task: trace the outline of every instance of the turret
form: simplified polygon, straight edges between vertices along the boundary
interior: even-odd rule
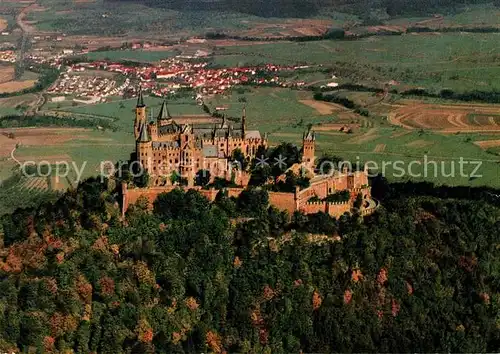
[[[137,159],[141,164],[146,171],[150,172],[150,167],[152,155],[152,143],[149,137],[146,123],[142,123],[140,127],[140,131],[139,136],[136,142],[136,149]]]
[[[158,124],[160,126],[170,123],[172,119],[172,117],[168,109],[167,101],[165,100],[164,100],[161,107],[159,114],[157,118]]]
[[[241,123],[241,132],[242,138],[244,138],[246,133],[246,106],[244,106],[243,109]]]
[[[315,155],[315,138],[316,140],[315,134],[310,128],[308,131],[303,134],[303,141],[302,158],[302,162],[306,164],[307,165],[311,165],[314,163]]]
[[[141,131],[142,124],[146,124],[146,106],[144,103],[142,88],[141,88],[139,92],[136,108],[136,115],[134,123],[134,134],[136,139],[138,138]]]

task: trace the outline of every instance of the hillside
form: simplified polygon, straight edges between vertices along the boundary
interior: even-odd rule
[[[282,212],[267,208],[266,192],[252,190],[233,201],[220,195],[212,205],[196,192],[175,191],[158,197],[152,213],[146,213],[146,204],[142,201],[121,220],[117,203],[118,195],[98,181],[90,180],[63,196],[57,203],[3,217],[4,246],[1,250],[0,274],[0,351],[60,353],[95,353],[274,352],[492,352],[500,347],[499,307],[499,257],[500,209],[482,200],[453,199],[433,197],[384,197],[384,209],[361,223],[357,216],[332,219],[323,214],[309,215],[295,214],[290,223]],[[431,194],[439,191],[414,185],[405,189]]]
[[[294,17],[305,18],[312,15],[320,15],[328,9],[334,9],[338,11],[360,15],[368,14],[372,11],[385,11],[389,16],[408,15],[429,15],[437,11],[454,11],[466,6],[478,4],[491,3],[491,0],[425,0],[421,1],[405,0],[207,0],[192,0],[188,1],[176,0],[107,0],[111,2],[130,2],[143,4],[153,7],[160,7],[186,11],[227,11],[245,13],[263,17]]]

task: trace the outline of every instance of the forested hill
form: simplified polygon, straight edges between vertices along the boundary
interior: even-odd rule
[[[325,352],[496,352],[500,346],[500,209],[481,200],[388,196],[377,213],[363,221],[357,216],[343,216],[338,221],[324,214],[309,215],[295,214],[290,223],[285,214],[267,206],[267,193],[261,190],[246,191],[236,200],[227,198],[221,192],[212,205],[195,191],[183,192],[179,190],[159,196],[152,213],[147,213],[147,203],[143,200],[129,210],[126,220],[121,220],[116,194],[97,181],[90,180],[63,196],[57,203],[3,217],[4,247],[0,249],[0,352],[87,353],[133,353],[238,352],[242,353]]]
[[[110,2],[118,2],[122,1],[140,3],[154,7],[163,7],[186,11],[225,11],[245,13],[263,17],[296,17],[303,18],[315,15],[322,15],[327,9],[359,15],[365,15],[371,11],[384,11],[391,16],[404,15],[430,15],[438,11],[451,11],[464,6],[482,3],[491,3],[491,0],[365,0],[187,0],[106,0]],[[500,4],[500,0],[493,0],[496,2]]]

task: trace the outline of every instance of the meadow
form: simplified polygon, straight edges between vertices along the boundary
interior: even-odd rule
[[[177,52],[173,51],[153,51],[131,50],[111,50],[107,51],[103,51],[91,52],[85,55],[86,59],[91,61],[100,60],[120,61],[149,62],[155,62],[172,57],[178,54]]]
[[[370,37],[357,40],[330,40],[307,42],[284,42],[219,48],[212,60],[213,65],[238,66],[261,63],[290,64],[318,64],[335,67],[338,63],[352,63],[361,67],[366,66],[365,76],[368,80],[376,75],[382,75],[386,81],[395,80],[404,85],[420,86],[437,90],[448,88],[458,91],[483,90],[500,90],[500,68],[497,63],[499,53],[500,34],[457,33],[415,34]]]

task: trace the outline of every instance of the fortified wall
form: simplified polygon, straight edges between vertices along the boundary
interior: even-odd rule
[[[325,198],[328,194],[339,190],[337,185],[331,181],[339,176],[331,176],[321,181],[312,182],[310,187],[301,190],[297,187],[294,193],[280,192],[269,192],[269,204],[281,210],[286,210],[290,215],[297,211],[301,211],[307,214],[322,212],[326,213],[333,217],[339,217],[345,213],[350,212],[353,207],[354,202],[358,194],[363,195],[363,201],[369,205],[374,205],[370,197],[370,188],[367,184],[356,188],[349,189],[350,197],[348,201],[342,202],[308,201],[315,196],[321,199]],[[129,189],[126,183],[122,183],[122,212],[124,216],[129,206],[135,204],[140,197],[145,196],[148,200],[151,207],[160,193],[167,193],[177,188],[181,188],[185,190],[195,189],[213,203],[219,191],[213,188],[207,190],[199,186],[190,187],[168,186],[159,187],[137,188]],[[225,188],[229,197],[238,197],[246,188]],[[373,211],[372,209],[362,208],[361,215],[367,215]]]

